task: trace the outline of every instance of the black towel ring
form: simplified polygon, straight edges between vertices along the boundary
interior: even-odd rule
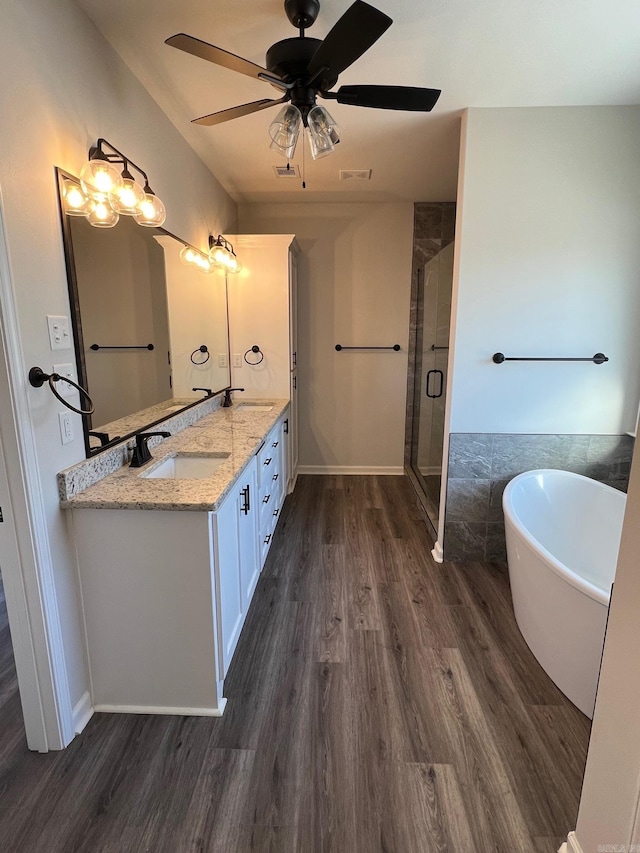
[[[250,349],[245,352],[244,357],[245,362],[250,365],[254,366],[260,364],[264,359],[264,355],[261,351],[258,345],[253,345]],[[246,357],[251,352],[255,354],[261,355],[257,361],[251,361]]]
[[[34,387],[39,388],[47,381],[52,392],[57,399],[65,406],[74,412],[83,415],[90,415],[94,413],[94,405],[89,395],[86,390],[71,380],[57,373],[47,374],[39,367],[32,367],[29,372],[28,376],[30,384]],[[60,380],[64,381],[78,390],[85,398],[89,405],[89,408],[85,410],[76,408],[66,401],[57,391],[54,384]]]
[[[190,358],[192,363],[196,365],[202,365],[207,363],[210,358],[210,354],[206,345],[203,344],[198,348],[193,351]],[[207,355],[202,361],[195,361],[193,356],[197,353],[202,353]]]

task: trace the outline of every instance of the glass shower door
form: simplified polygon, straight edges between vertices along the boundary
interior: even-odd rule
[[[427,513],[433,525],[437,529],[438,522],[442,466],[451,304],[454,244],[452,242],[421,268],[418,284],[418,327],[416,335],[417,344],[414,387],[413,428],[411,447],[411,466],[424,493]]]

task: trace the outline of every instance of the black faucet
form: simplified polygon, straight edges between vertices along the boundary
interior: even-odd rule
[[[171,436],[171,433],[167,431],[157,431],[159,432],[139,433],[136,434],[136,445],[133,451],[130,467],[140,467],[152,459],[150,451],[147,444],[149,438],[157,436],[166,438]]]
[[[225,395],[224,400],[222,406],[225,407],[232,407],[232,402],[231,393],[234,391],[244,391],[244,388],[229,388],[224,391]]]
[[[191,391],[201,391],[205,392],[206,397],[209,397],[213,395],[212,389],[208,388],[193,387]]]

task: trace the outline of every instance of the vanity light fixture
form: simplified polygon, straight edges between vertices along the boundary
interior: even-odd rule
[[[180,259],[186,266],[193,266],[203,272],[208,274],[214,272],[216,268],[211,259],[206,255],[186,243],[180,253]]]
[[[234,274],[239,273],[241,269],[241,265],[238,260],[232,244],[219,234],[215,239],[211,234],[209,240],[209,257],[215,267],[220,269],[227,273]]]
[[[72,215],[85,215],[90,223],[97,227],[113,227],[117,222],[120,214],[131,215],[139,225],[150,227],[159,227],[164,223],[166,216],[165,206],[150,187],[147,173],[106,140],[101,137],[89,152],[89,159],[80,172],[80,186],[77,190],[86,196],[86,206],[83,211],[79,194],[69,192],[65,197],[65,210]],[[131,172],[131,167],[145,180],[143,185],[135,179]]]

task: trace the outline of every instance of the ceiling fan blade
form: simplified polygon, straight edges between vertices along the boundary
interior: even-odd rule
[[[321,73],[321,79],[335,81],[340,73],[352,64],[369,49],[388,28],[392,23],[392,19],[382,12],[362,0],[356,0],[337,22],[324,39],[311,59],[308,68],[309,77],[314,78]]]
[[[240,117],[254,113],[278,104],[284,103],[289,98],[285,97],[276,100],[264,99],[220,111],[192,120],[192,123],[204,126],[213,126]]]
[[[278,75],[270,72],[266,69],[245,59],[206,42],[181,32],[166,39],[165,43],[180,50],[218,65],[254,78],[276,83],[280,81]]]
[[[335,99],[340,103],[356,106],[393,110],[428,112],[432,110],[441,94],[441,90],[424,88],[396,86],[360,85],[344,85],[335,94]]]

